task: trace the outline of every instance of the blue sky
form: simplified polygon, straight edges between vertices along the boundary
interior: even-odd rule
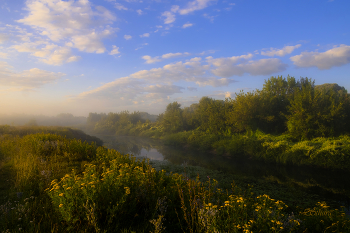
[[[156,114],[163,112],[168,103],[178,101],[184,107],[196,102],[204,95],[217,99],[234,98],[234,92],[261,89],[265,79],[278,75],[311,78],[316,80],[316,84],[337,83],[350,91],[350,1],[346,0],[195,0],[177,0],[173,1],[147,0],[0,0],[0,104],[2,113],[19,113],[52,115],[68,112],[78,115],[86,115],[90,112],[113,112],[138,110]]]

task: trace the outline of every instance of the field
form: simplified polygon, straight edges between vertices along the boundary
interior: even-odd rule
[[[75,131],[62,128],[42,128],[20,128],[3,126],[1,131],[0,152],[1,167],[0,172],[1,179],[0,188],[0,232],[7,232],[346,232],[350,231],[350,220],[343,210],[331,207],[324,202],[318,202],[313,206],[302,208],[296,208],[266,194],[256,193],[254,187],[237,185],[233,180],[230,188],[216,180],[204,170],[200,171],[190,167],[179,168],[174,166],[157,164],[144,160],[139,160],[130,155],[123,155],[116,151],[97,146],[92,137],[90,143],[82,141],[89,137]]]

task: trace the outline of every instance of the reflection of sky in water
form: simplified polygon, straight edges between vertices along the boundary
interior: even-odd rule
[[[134,156],[141,157],[146,157],[152,160],[164,160],[164,159],[163,155],[159,152],[158,153],[157,149],[152,148],[149,150],[144,149],[146,148],[142,148],[139,154]],[[131,154],[132,154],[132,152],[128,152]]]

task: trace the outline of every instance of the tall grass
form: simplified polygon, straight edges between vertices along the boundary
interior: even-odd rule
[[[336,169],[350,171],[350,137],[345,135],[335,138],[325,138],[321,137],[310,140],[295,142],[287,135],[274,136],[257,131],[253,132],[251,131],[244,134],[222,135],[215,135],[197,131],[189,131],[168,135],[163,138],[166,144],[171,145],[187,145],[204,151],[212,150],[221,155],[225,154],[229,156],[245,158],[250,158],[272,162],[286,164],[303,165],[307,165],[324,168]]]
[[[7,232],[183,232],[300,232],[341,231],[345,232],[350,230],[350,220],[342,210],[331,209],[324,203],[320,203],[314,207],[295,213],[290,213],[287,205],[266,195],[256,195],[250,188],[243,190],[233,184],[231,189],[222,190],[217,181],[208,177],[204,183],[199,177],[192,179],[186,174],[170,173],[164,170],[157,170],[146,160],[141,160],[129,155],[123,155],[118,152],[74,139],[69,139],[53,134],[34,134],[21,137],[7,136],[2,138],[0,142],[1,151],[11,164],[15,172],[15,187],[9,190],[7,201],[0,204],[0,232]]]

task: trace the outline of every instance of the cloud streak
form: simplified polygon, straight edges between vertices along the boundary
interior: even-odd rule
[[[293,52],[296,49],[302,46],[300,45],[302,44],[298,44],[294,46],[285,46],[281,49],[270,48],[270,50],[268,51],[263,51],[262,50],[261,55],[268,56],[278,56],[282,57]]]
[[[217,0],[195,0],[190,2],[183,8],[181,8],[177,5],[174,5],[172,6],[170,11],[166,11],[161,14],[162,17],[166,19],[164,19],[164,24],[170,24],[176,21],[176,14],[185,15],[186,15],[198,10],[201,10],[209,6],[211,2],[215,2]]]
[[[8,63],[0,61],[0,85],[10,87],[20,87],[13,90],[31,90],[35,88],[39,88],[46,84],[52,83],[58,80],[66,74],[60,73],[56,73],[43,70],[37,68],[33,68],[28,70],[26,70],[19,72],[15,72],[13,67],[8,64]]]
[[[312,52],[303,52],[299,55],[294,56],[289,59],[298,67],[316,67],[321,70],[324,70],[345,65],[350,63],[350,46],[343,44],[338,46],[324,52],[320,52],[316,51]]]
[[[146,64],[151,64],[162,61],[164,59],[168,59],[176,57],[184,56],[188,56],[191,54],[187,52],[182,53],[178,52],[179,53],[170,53],[164,54],[161,56],[157,56],[152,58],[151,56],[147,55],[143,56],[142,59],[144,59]]]

